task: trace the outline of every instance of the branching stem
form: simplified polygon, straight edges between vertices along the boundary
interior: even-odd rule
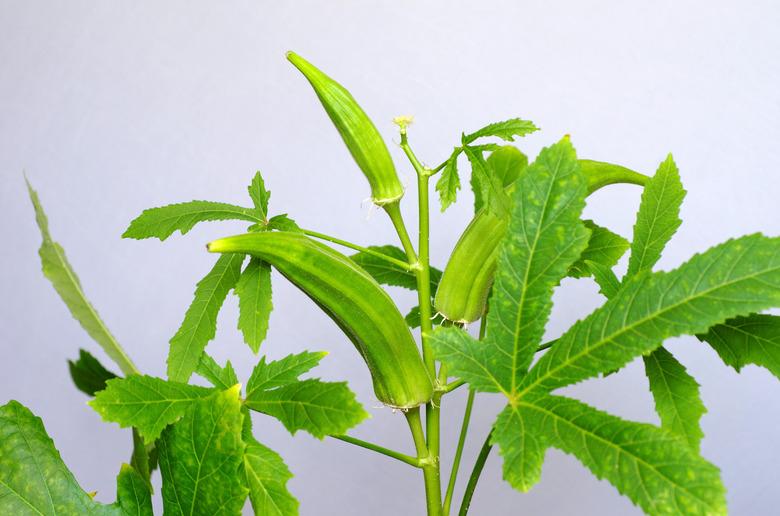
[[[331,435],[332,438],[346,442],[378,453],[395,459],[415,467],[420,468],[422,467],[420,459],[403,453],[399,452],[356,438],[346,435]]]

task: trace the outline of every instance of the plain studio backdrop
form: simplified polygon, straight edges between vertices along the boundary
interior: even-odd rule
[[[4,0],[0,5],[0,187],[0,257],[0,400],[17,399],[39,415],[82,487],[112,502],[119,465],[130,458],[130,432],[102,422],[71,383],[65,363],[83,347],[117,370],[74,321],[41,272],[37,254],[40,238],[23,180],[23,170],[39,192],[55,237],[65,248],[85,290],[112,331],[145,373],[164,376],[168,341],[179,326],[196,284],[215,260],[203,247],[210,239],[245,230],[241,223],[209,223],[163,242],[121,240],[123,229],[145,208],[197,198],[247,204],[246,184],[261,169],[272,192],[271,212],[288,213],[303,226],[366,245],[397,243],[385,214],[367,209],[368,187],[304,78],[283,57],[292,48],[349,87],[385,136],[409,194],[403,204],[408,224],[416,226],[413,173],[398,147],[393,115],[414,114],[409,140],[423,161],[435,166],[449,154],[462,132],[518,115],[536,122],[543,130],[518,143],[530,156],[569,133],[581,157],[614,161],[649,174],[672,151],[688,193],[682,209],[683,223],[657,267],[667,270],[724,239],[752,232],[780,235],[780,152],[779,4],[775,2],[503,2],[277,2],[44,2]],[[780,382],[766,371],[749,365],[740,375],[724,365],[713,350],[691,337],[667,343],[699,381],[705,405],[703,455],[721,468],[733,514],[770,515],[780,503],[775,472],[779,461]],[[423,477],[408,466],[331,439],[320,442],[301,432],[292,438],[274,419],[255,416],[258,438],[282,454],[296,477],[288,485],[301,502],[302,515],[422,514]],[[347,338],[302,294],[275,274],[271,329],[260,351],[273,359],[305,349],[331,352],[314,374],[330,380],[346,379],[373,416],[352,434],[410,452],[413,446],[402,417],[376,403],[365,368]],[[472,514],[633,514],[639,512],[608,483],[596,480],[575,458],[550,450],[540,483],[527,495],[514,491],[501,478],[501,458],[493,452],[475,495]],[[617,374],[568,388],[568,393],[626,418],[657,423],[640,360]],[[641,190],[619,185],[590,197],[586,215],[629,238]],[[459,204],[442,214],[433,208],[432,260],[440,268],[472,212],[467,163],[461,162],[463,181]],[[553,338],[602,302],[591,279],[563,282],[547,333]],[[221,363],[230,357],[244,382],[257,360],[236,331],[237,301],[230,295],[220,316],[218,335],[208,348]],[[493,395],[479,395],[459,484],[456,504],[476,453],[502,401]],[[443,466],[448,471],[465,399],[464,389],[445,399]],[[411,292],[391,290],[404,311],[415,303]]]

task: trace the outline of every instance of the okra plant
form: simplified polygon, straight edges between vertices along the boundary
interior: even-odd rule
[[[40,254],[44,272],[77,320],[120,370],[112,373],[84,349],[68,366],[76,387],[91,397],[89,405],[107,421],[129,429],[133,452],[118,474],[116,503],[98,504],[69,472],[39,418],[15,400],[0,408],[0,509],[3,514],[152,514],[150,477],[160,471],[164,514],[238,515],[249,500],[256,515],[316,514],[316,508],[300,506],[285,484],[292,475],[280,456],[254,437],[251,411],[275,418],[291,433],[304,430],[320,440],[330,436],[404,463],[422,478],[428,516],[466,515],[487,458],[503,461],[503,478],[519,491],[528,491],[539,481],[545,453],[551,446],[569,454],[648,514],[726,514],[725,490],[717,468],[700,455],[702,403],[697,382],[662,344],[676,335],[694,335],[736,370],[753,363],[780,377],[780,317],[761,312],[780,306],[780,239],[755,234],[725,241],[669,271],[652,270],[680,223],[679,209],[685,195],[675,163],[669,155],[651,178],[616,164],[580,159],[567,135],[544,149],[531,162],[512,142],[538,129],[534,124],[516,117],[463,135],[448,159],[430,168],[414,154],[407,136],[409,117],[397,117],[401,147],[417,177],[418,239],[413,242],[399,208],[405,192],[388,149],[374,125],[347,90],[296,53],[287,57],[309,82],[369,184],[373,202],[385,212],[397,233],[401,247],[388,243],[365,247],[300,226],[285,214],[270,215],[269,193],[259,172],[248,187],[251,207],[198,200],[146,210],[130,223],[124,238],[165,240],[177,231],[184,234],[203,221],[241,220],[249,224],[246,233],[217,239],[206,246],[215,256],[214,266],[197,285],[193,300],[168,347],[167,379],[141,373],[89,303],[61,247],[52,238],[37,193],[28,189],[43,238]],[[238,329],[255,355],[266,337],[270,314],[272,269],[301,290],[338,325],[365,362],[378,400],[409,422],[410,449],[398,451],[348,435],[368,414],[344,382],[326,382],[309,375],[326,353],[305,351],[272,361],[259,357],[250,378],[238,378],[230,362],[219,364],[207,353],[221,306],[232,289],[239,301]],[[615,372],[641,356],[654,402],[661,425],[628,421],[557,392],[563,387]],[[455,202],[460,187],[458,164],[470,164],[475,211],[441,272],[430,264],[429,254],[430,181],[434,178],[443,211]],[[590,193],[618,182],[644,188],[631,241],[581,216]],[[543,341],[555,290],[565,277],[597,282],[604,304],[555,339]],[[506,398],[474,463],[460,471],[475,394]],[[458,442],[441,443],[440,425],[448,394],[459,388],[469,389]],[[416,290],[419,304],[404,316],[382,284]],[[613,270],[624,253],[629,252],[627,272],[621,277]],[[439,457],[444,444],[454,449],[454,460],[446,465]],[[457,475],[470,475],[463,493],[455,491]],[[411,331],[419,326],[419,343]]]

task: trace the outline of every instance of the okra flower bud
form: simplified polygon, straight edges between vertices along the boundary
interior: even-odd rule
[[[508,225],[509,215],[499,216],[484,209],[476,214],[459,239],[450,257],[437,290],[434,303],[435,309],[447,319],[455,322],[466,323],[475,321],[483,315],[486,305],[489,292],[493,282],[498,256],[499,245]],[[627,183],[644,185],[649,178],[622,166],[590,160],[578,160],[587,181],[588,195],[605,186],[617,183]]]
[[[408,409],[427,402],[432,398],[433,386],[415,341],[403,317],[389,295],[367,272],[346,256],[331,248],[299,233],[279,232],[259,232],[230,237],[211,242],[208,246],[209,251],[223,253],[243,253],[255,256],[270,264],[314,301],[333,320],[352,342],[366,363],[371,374],[375,393],[380,402],[395,408]]]
[[[330,118],[339,132],[349,151],[367,179],[371,188],[372,201],[379,206],[400,200],[405,191],[399,179],[387,147],[375,126],[350,93],[345,88],[300,56],[292,52],[287,52],[287,58],[309,81]]]

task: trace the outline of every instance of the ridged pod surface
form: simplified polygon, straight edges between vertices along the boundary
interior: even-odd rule
[[[497,261],[499,245],[508,225],[508,216],[502,217],[483,209],[476,214],[459,239],[450,257],[437,290],[434,303],[435,309],[448,320],[461,323],[468,323],[478,320],[484,312],[489,292],[493,282]],[[621,183],[644,185],[649,177],[619,165],[590,160],[577,160],[587,180],[588,195],[607,185]]]
[[[425,403],[432,398],[433,385],[424,365],[416,343],[403,317],[390,297],[371,276],[346,256],[327,246],[298,233],[278,232],[262,232],[233,236],[212,242],[207,246],[210,252],[250,254],[268,262],[309,297],[332,318],[353,343],[365,361],[371,373],[375,394],[380,401],[392,407],[406,409]]]
[[[287,59],[307,78],[346,145],[348,149],[370,184],[373,202],[379,206],[400,200],[405,193],[386,145],[375,126],[347,89],[321,71],[305,59],[293,52],[287,52]]]

